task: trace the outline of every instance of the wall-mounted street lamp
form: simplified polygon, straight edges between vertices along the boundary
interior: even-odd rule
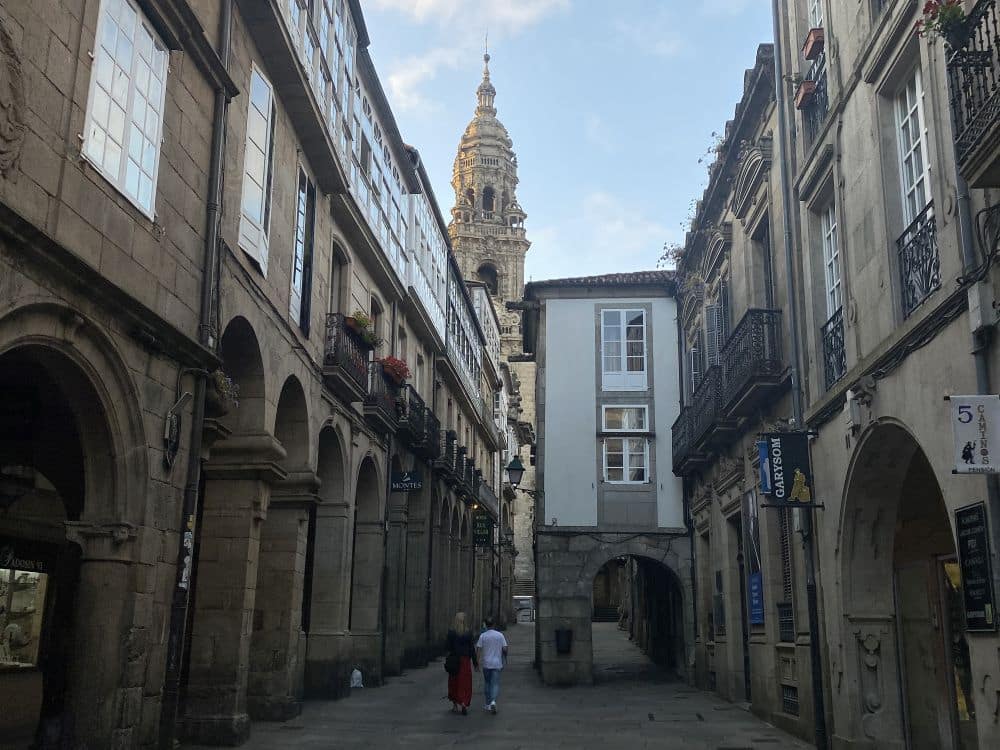
[[[536,498],[540,497],[541,491],[537,489],[528,489],[519,487],[521,481],[525,472],[525,468],[519,457],[516,454],[505,468],[509,484],[516,490],[524,493],[531,497]]]

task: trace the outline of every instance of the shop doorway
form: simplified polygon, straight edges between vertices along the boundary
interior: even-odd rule
[[[962,584],[947,505],[928,459],[909,433],[897,425],[878,425],[863,442],[854,461],[844,519],[846,610],[855,623],[860,655],[858,677],[866,714],[880,713],[886,722],[860,721],[861,732],[878,741],[871,728],[880,726],[886,742],[902,737],[908,750],[978,750],[971,668],[962,595]]]

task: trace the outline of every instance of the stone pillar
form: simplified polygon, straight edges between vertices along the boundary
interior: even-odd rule
[[[407,520],[407,528],[404,627],[404,647],[402,664],[404,668],[421,666],[427,663],[430,634],[427,627],[427,610],[428,598],[431,594],[431,572],[428,567],[428,553],[432,539],[429,533],[429,519],[412,517]]]
[[[470,626],[478,626],[479,622],[474,619],[475,610],[476,572],[476,560],[471,540],[461,539],[459,545],[459,557],[460,571],[459,580],[460,586],[459,590],[460,602],[459,609],[466,612]]]
[[[143,709],[149,642],[155,634],[151,594],[142,593],[140,566],[133,558],[138,552],[136,527],[126,524],[93,524],[85,522],[66,522],[67,538],[82,549],[70,644],[66,653],[67,713],[75,741],[91,747],[129,747],[138,743]],[[151,689],[158,690],[162,685],[162,669],[158,669],[161,680]]]
[[[384,632],[381,620],[382,588],[384,561],[385,528],[382,520],[364,522],[356,521],[355,526],[352,567],[353,571],[349,626],[351,642],[352,665],[361,670],[366,680],[366,684],[377,685],[382,682],[382,639]]]
[[[233,436],[213,447],[211,460],[205,464],[204,510],[200,536],[189,671],[183,731],[186,738],[199,743],[233,745],[247,740],[250,729],[247,700],[251,637],[255,602],[261,523],[266,517],[272,483],[285,479],[285,473],[276,463],[286,457],[282,446],[269,434]]]
[[[441,528],[440,524],[436,524],[432,529],[432,542],[434,549],[431,574],[432,578],[432,606],[431,619],[432,623],[431,646],[434,653],[438,653],[443,646],[446,629],[444,626],[447,619],[448,602],[447,597],[447,586],[449,559],[448,552],[447,533]]]
[[[403,656],[403,625],[406,602],[407,533],[408,515],[405,495],[394,494],[390,496],[386,553],[386,562],[387,574],[385,578],[384,606],[385,621],[382,628],[383,636],[385,640],[383,672],[383,676],[397,675],[401,673]]]
[[[272,488],[267,520],[262,525],[250,661],[248,696],[248,712],[252,719],[284,721],[298,715],[302,709],[305,638],[302,628],[302,617],[305,565],[309,538],[309,518],[317,502],[318,479],[312,471],[300,470]]]
[[[350,594],[350,566],[349,557],[350,505],[345,502],[322,502],[317,506],[313,562],[311,620],[307,637],[305,675],[305,695],[309,698],[331,698],[344,697],[349,693],[350,661],[350,643],[347,634],[347,616]]]

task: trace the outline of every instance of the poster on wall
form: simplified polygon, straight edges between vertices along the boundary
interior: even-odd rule
[[[1000,448],[1000,395],[972,395],[970,396],[950,396],[955,458],[954,473],[1000,473],[1000,456],[993,453],[994,446]]]
[[[958,541],[958,552],[965,609],[966,629],[970,631],[996,631],[997,625],[989,544],[988,520],[984,501],[955,510],[955,522]]]
[[[765,621],[764,611],[763,580],[762,572],[758,505],[756,493],[751,490],[744,495],[745,541],[745,548],[747,552],[747,572],[748,584],[747,589],[749,621],[751,625],[762,625]]]
[[[809,449],[809,438],[807,432],[789,432],[785,433],[767,433],[762,435],[758,445],[760,456],[760,491],[770,500],[769,505],[780,507],[811,507],[815,505],[812,493],[813,481]]]

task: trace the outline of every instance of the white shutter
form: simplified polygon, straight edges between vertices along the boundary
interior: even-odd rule
[[[705,307],[706,332],[706,341],[707,367],[711,367],[719,364],[720,341],[720,306],[716,304],[714,305],[709,305]]]
[[[700,352],[698,346],[694,346],[689,352],[689,364],[691,391],[692,397],[694,392],[698,387],[702,379]]]
[[[273,91],[271,85],[255,66],[252,72],[250,85],[239,235],[239,246],[258,262],[265,277],[267,273],[268,257],[268,220],[273,152],[274,118]]]

